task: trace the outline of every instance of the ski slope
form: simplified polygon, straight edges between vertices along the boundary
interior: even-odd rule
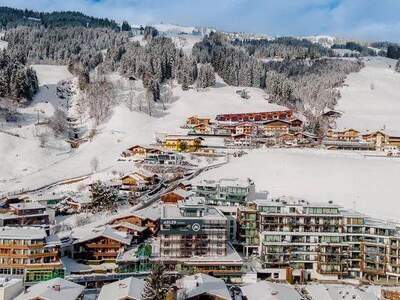
[[[337,127],[341,129],[351,127],[360,130],[376,130],[384,128],[396,131],[400,131],[400,74],[393,70],[397,60],[395,60],[379,57],[364,58],[365,66],[359,73],[353,73],[348,76],[345,82],[345,86],[340,90],[342,96],[338,103],[336,109],[343,112],[343,116],[337,120]]]
[[[252,178],[255,182],[257,189],[269,191],[272,196],[276,197],[284,195],[297,197],[316,202],[327,202],[331,200],[335,203],[350,209],[354,208],[362,212],[379,217],[392,218],[400,221],[400,210],[394,208],[398,208],[398,186],[400,175],[400,159],[364,157],[363,153],[312,149],[259,149],[251,152],[247,155],[236,159],[231,159],[230,163],[220,168],[202,174],[200,178],[208,178],[215,179],[223,177],[231,177]]]

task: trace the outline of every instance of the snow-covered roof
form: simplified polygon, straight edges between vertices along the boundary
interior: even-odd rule
[[[188,191],[181,188],[178,188],[174,190],[169,193],[174,193],[184,198],[187,198],[194,194],[192,191]]]
[[[22,202],[20,203],[13,203],[9,205],[12,208],[18,210],[27,210],[39,209],[43,209],[47,208],[43,205],[37,202]]]
[[[137,216],[143,219],[149,219],[155,221],[156,221],[160,218],[161,214],[161,206],[159,205],[153,205],[137,211],[132,212],[132,216],[133,215]]]
[[[246,296],[248,300],[302,300],[303,298],[293,287],[287,284],[283,284],[273,283],[265,281],[259,281],[259,282],[241,287],[242,292],[244,296]],[[319,300],[325,298],[315,298]]]
[[[0,227],[0,239],[13,239],[28,240],[41,239],[45,239],[47,235],[44,229],[35,227]]]
[[[311,284],[304,287],[313,300],[321,299],[328,300],[376,300],[381,299],[371,291],[369,292],[365,290],[351,285],[335,284]]]
[[[24,293],[17,297],[16,300],[29,300],[34,299],[57,300],[72,300],[77,299],[82,293],[85,287],[61,278],[56,278],[50,280],[38,283],[28,288],[26,293]]]
[[[99,295],[98,300],[111,300],[128,299],[132,299],[137,300],[142,299],[142,292],[145,285],[144,280],[132,277],[130,277],[119,281],[104,285],[101,290]]]
[[[127,222],[120,222],[122,223],[118,223],[111,225],[112,228],[116,228],[122,226],[128,229],[134,230],[135,231],[142,232],[146,230],[147,228],[148,227],[138,226],[138,225]]]
[[[130,245],[131,243],[132,237],[131,235],[126,233],[127,232],[121,232],[114,229],[109,226],[103,226],[105,227],[97,228],[93,228],[92,230],[81,236],[75,241],[74,240],[74,244],[76,244],[92,240],[99,237],[105,237],[119,242],[126,245]]]
[[[226,286],[225,282],[221,279],[210,276],[202,273],[200,273],[190,276],[186,276],[179,280],[176,284],[181,290],[187,298],[191,298],[196,297],[207,294],[208,295],[212,295],[218,297],[218,299],[231,299],[230,293]]]

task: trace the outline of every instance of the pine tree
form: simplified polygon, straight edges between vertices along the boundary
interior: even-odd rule
[[[145,280],[145,285],[144,289],[142,293],[142,300],[164,300],[168,291],[169,285],[168,278],[165,272],[165,266],[161,264],[157,263],[154,264],[150,273]]]
[[[131,27],[127,21],[123,21],[121,28],[122,31],[131,31]]]
[[[92,195],[92,206],[97,209],[101,210],[102,209],[109,209],[115,207],[117,204],[119,196],[118,195],[118,189],[112,186],[109,186],[105,184],[100,181],[96,181],[98,182],[93,183],[90,188],[90,191]]]

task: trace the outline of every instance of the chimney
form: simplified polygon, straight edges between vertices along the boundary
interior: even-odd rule
[[[60,292],[61,288],[59,284],[55,285],[53,287],[54,292],[55,291]]]

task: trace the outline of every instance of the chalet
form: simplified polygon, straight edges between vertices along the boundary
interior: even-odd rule
[[[243,113],[225,114],[221,114],[216,116],[216,120],[220,122],[259,122],[271,120],[290,120],[293,116],[293,112],[290,110],[285,110],[283,111],[260,112],[252,113]]]
[[[307,132],[302,132],[304,131],[300,132],[294,133],[296,140],[298,144],[308,144],[318,142],[318,136],[317,136],[314,134]]]
[[[360,139],[360,132],[354,129],[350,128],[342,131],[335,131],[331,129],[327,131],[327,135],[326,136],[328,140],[345,141],[359,141]]]
[[[176,282],[177,289],[177,299],[185,299],[198,300],[202,299],[217,300],[230,300],[231,298],[230,293],[225,283],[222,279],[213,277],[209,275],[201,273],[190,276],[185,276]]]
[[[203,138],[199,137],[193,137],[181,135],[168,135],[167,137],[166,135],[163,145],[164,147],[172,151],[185,152],[194,152],[198,150],[201,146],[201,141],[202,143]]]
[[[143,279],[133,278],[135,277],[131,277],[104,285],[101,289],[100,293],[97,299],[100,300],[142,300],[142,293],[145,287],[145,283]]]
[[[88,194],[75,194],[75,195],[67,197],[65,201],[66,201],[66,203],[72,210],[76,212],[80,212],[87,209],[91,207],[93,198]]]
[[[122,222],[111,225],[111,228],[121,232],[125,232],[131,235],[132,237],[132,244],[137,244],[142,241],[146,238],[150,236],[150,231],[147,227],[134,224],[126,222]]]
[[[240,134],[249,135],[256,135],[258,131],[258,126],[253,123],[249,122],[242,122],[244,123],[240,123],[235,126],[235,134],[240,135]]]
[[[55,278],[42,282],[38,283],[30,287],[23,293],[14,299],[17,300],[57,300],[78,300],[83,298],[83,294],[85,287],[81,285],[72,282],[61,278]]]
[[[150,154],[162,153],[161,152],[161,150],[153,148],[141,146],[140,145],[136,145],[129,148],[125,151],[122,154],[123,157],[127,158],[131,158],[135,160],[140,160],[144,159]]]
[[[145,227],[149,229],[151,233],[156,233],[159,227],[160,212],[160,208],[148,207],[147,208],[137,211],[120,216],[115,218],[108,223],[111,225],[113,225],[124,222],[137,225],[138,226]]]
[[[81,260],[88,264],[93,263],[114,262],[119,252],[124,250],[132,243],[132,236],[124,232],[118,231],[106,225],[105,227],[92,229],[92,230],[75,239],[73,243],[73,259]]]
[[[164,203],[176,203],[187,199],[194,194],[193,192],[189,191],[179,188],[176,189],[170,192],[166,193],[161,196],[161,201]]]
[[[243,134],[238,134],[240,135],[233,135],[230,137],[224,139],[224,144],[225,142],[226,147],[233,148],[237,148],[252,149],[257,147],[258,145],[258,139],[252,136],[247,135]]]
[[[192,116],[188,118],[187,117],[186,124],[187,126],[194,127],[199,125],[203,125],[208,126],[211,124],[210,118],[202,118],[198,116]]]
[[[294,131],[297,130],[302,130],[303,128],[303,121],[297,118],[290,120],[290,129]]]
[[[281,120],[274,120],[264,123],[264,132],[265,136],[273,136],[285,134],[289,133],[289,130],[291,126],[291,124],[289,121]]]
[[[400,132],[382,131],[375,131],[375,132],[363,134],[362,139],[367,142],[370,142],[374,144],[376,148],[376,150],[383,150],[385,146],[391,146],[400,147]]]
[[[277,139],[279,143],[284,144],[290,144],[297,143],[296,135],[292,133],[283,133],[285,134],[281,134]]]
[[[151,172],[141,169],[140,170],[133,172],[130,173],[126,175],[121,178],[122,184],[122,188],[129,189],[142,189],[153,185],[157,183],[159,179],[157,175]]]

